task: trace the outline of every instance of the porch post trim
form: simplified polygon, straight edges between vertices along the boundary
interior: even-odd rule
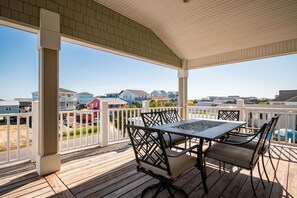
[[[179,86],[179,107],[183,108],[182,109],[181,112],[181,116],[183,119],[187,119],[187,102],[188,98],[187,94],[188,90],[188,75],[187,64],[187,60],[183,59],[182,62],[182,69],[178,70]]]
[[[59,61],[60,39],[60,18],[59,14],[44,9],[40,9],[40,29],[38,33],[39,68],[39,84],[38,93],[39,97],[38,114],[38,144],[38,154],[36,157],[36,169],[39,175],[46,175],[60,170],[61,162],[58,150],[58,104],[59,76]]]

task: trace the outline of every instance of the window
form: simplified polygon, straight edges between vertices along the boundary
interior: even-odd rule
[[[262,121],[263,117],[263,113],[260,113],[260,118]]]
[[[6,110],[7,111],[11,111],[11,107],[6,107],[5,111]]]

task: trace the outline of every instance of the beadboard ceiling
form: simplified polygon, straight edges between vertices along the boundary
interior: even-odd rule
[[[205,0],[190,0],[187,4],[181,0],[95,0],[99,3],[116,11],[121,14],[126,16],[149,28],[182,59],[191,60],[253,47],[284,41],[297,38],[297,1],[277,0],[267,0],[249,1],[245,0],[227,1]]]

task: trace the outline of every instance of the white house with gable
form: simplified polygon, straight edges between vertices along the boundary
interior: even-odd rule
[[[127,102],[128,102],[129,105],[131,105],[136,102],[140,103],[140,105],[142,101],[147,100],[149,99],[150,95],[146,92],[142,90],[135,90],[127,89],[125,90],[121,92],[120,91],[119,98],[121,99]]]

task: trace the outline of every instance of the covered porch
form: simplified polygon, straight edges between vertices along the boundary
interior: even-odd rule
[[[124,129],[119,130],[109,129],[108,113],[123,115],[127,110],[109,110],[106,103],[102,103],[102,110],[91,112],[101,116],[96,125],[101,127],[96,134],[97,141],[91,142],[97,147],[67,154],[60,154],[63,149],[63,131],[59,131],[59,115],[76,113],[78,112],[58,112],[59,64],[59,53],[61,40],[125,56],[171,68],[177,71],[179,95],[179,108],[184,119],[191,115],[199,115],[187,107],[188,93],[188,74],[190,70],[213,66],[297,53],[297,3],[293,1],[286,2],[280,1],[271,2],[267,1],[250,2],[240,1],[224,3],[195,1],[145,1],[130,0],[126,1],[85,0],[39,1],[5,0],[0,2],[0,23],[4,25],[35,33],[38,37],[39,63],[39,103],[36,103],[34,113],[26,116],[33,116],[33,152],[30,158],[33,163],[26,162],[15,166],[9,165],[1,166],[0,194],[7,197],[28,196],[42,196],[97,197],[138,196],[143,188],[157,181],[136,171],[132,149],[126,143],[114,144],[113,140],[127,139]],[[210,192],[205,195],[199,177],[199,171],[192,169],[176,181],[178,185],[183,186],[190,196],[217,196],[240,197],[244,195],[253,196],[247,173],[228,165],[226,172],[218,174],[217,162],[208,160],[208,179]],[[273,149],[274,161],[277,165],[277,177],[264,189],[258,184],[260,180],[255,180],[259,196],[296,196],[296,181],[296,155],[294,134],[290,145],[274,144]],[[296,109],[273,109],[269,113],[283,111],[287,119],[292,119],[291,126],[295,126]],[[242,106],[237,106],[242,109],[241,120],[248,119],[243,112],[254,111],[253,120],[262,110],[246,109]],[[74,141],[70,139],[68,126],[67,131],[67,150],[71,141],[76,145],[75,134]],[[140,109],[128,110],[134,112],[149,111],[148,105]],[[128,121],[118,117],[113,123],[124,124]],[[273,171],[267,162],[269,175],[273,177]],[[10,160],[9,145],[7,151],[7,159]],[[86,140],[88,147],[88,134]],[[92,136],[96,133],[92,130]],[[280,138],[276,141],[280,144]]]
[[[144,188],[158,182],[158,181],[142,173],[138,173],[135,167],[134,153],[131,147],[126,143],[115,144],[102,148],[94,148],[67,154],[61,155],[61,170],[45,176],[39,176],[35,169],[34,164],[28,162],[4,168],[1,168],[0,175],[0,196],[7,197],[140,197],[140,194]],[[253,192],[252,190],[248,171],[233,166],[227,165],[226,170],[219,173],[218,168],[218,162],[207,158],[207,184],[209,188],[208,194],[205,194],[200,176],[200,172],[195,167],[189,170],[176,180],[174,184],[182,188],[188,193],[189,197],[253,197]],[[277,175],[275,179],[272,167],[265,157],[266,168],[271,182],[269,184],[266,179],[264,181],[266,188],[262,187],[257,170],[255,170],[254,183],[258,197],[297,197],[296,187],[297,171],[297,148],[275,144],[272,147],[273,162],[277,170]],[[165,190],[160,193],[158,197],[169,197],[169,193]],[[175,193],[175,197],[184,197],[182,195]]]

